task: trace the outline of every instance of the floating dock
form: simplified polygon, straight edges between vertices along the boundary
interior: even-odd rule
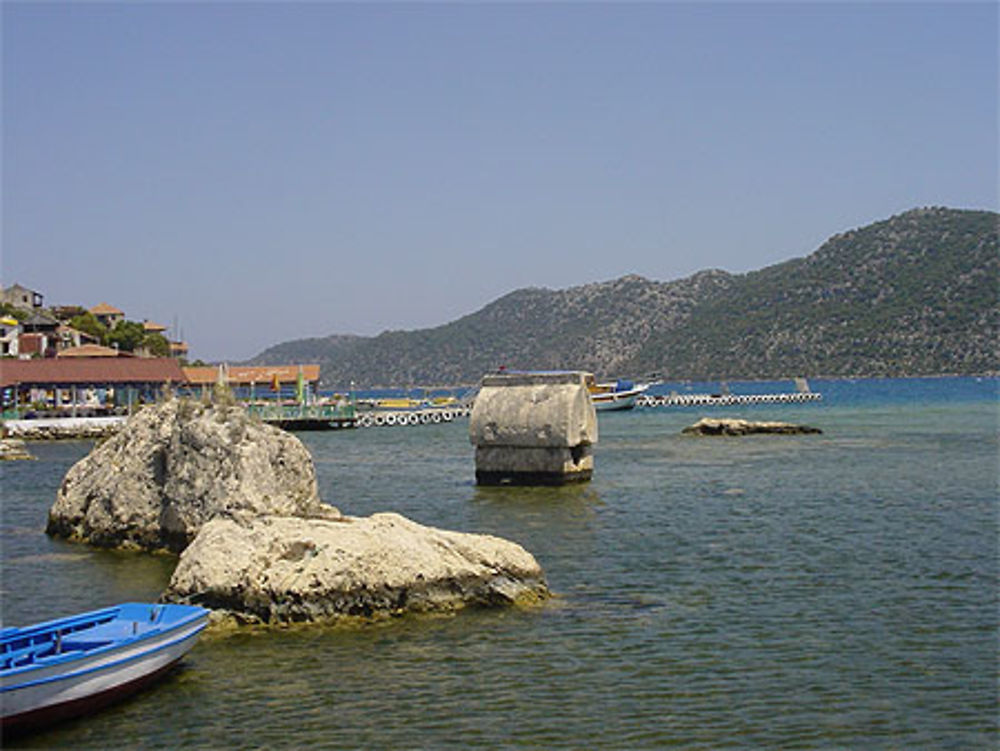
[[[434,407],[420,410],[379,410],[363,411],[358,414],[356,421],[356,427],[381,427],[426,425],[452,421],[459,418],[468,417],[471,413],[471,408],[466,407],[438,408]]]
[[[790,393],[753,394],[693,394],[643,395],[637,398],[636,407],[676,407],[752,405],[816,402],[822,400],[822,395],[814,392],[792,392]]]

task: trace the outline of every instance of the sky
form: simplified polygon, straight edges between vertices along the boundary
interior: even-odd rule
[[[921,206],[998,208],[998,5],[989,3],[659,3],[11,2],[2,3],[2,285],[21,284],[44,294],[46,304],[115,304],[131,319],[161,322],[189,343],[191,359],[239,361],[282,341],[307,337],[418,329],[446,324],[522,287],[561,289],[636,274],[666,282],[712,267],[740,273],[808,254],[833,235]]]

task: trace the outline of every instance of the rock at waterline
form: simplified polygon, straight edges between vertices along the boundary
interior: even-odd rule
[[[33,460],[37,458],[29,452],[25,441],[19,439],[9,438],[0,439],[0,460]]]
[[[162,601],[196,604],[229,614],[241,622],[276,624],[397,615],[406,612],[452,611],[467,606],[495,606],[535,602],[549,595],[542,570],[532,555],[516,543],[486,535],[452,532],[424,526],[393,513],[379,513],[366,518],[343,517],[334,521],[269,516],[248,520],[217,519],[207,523],[182,555]]]
[[[188,400],[175,399],[142,409],[117,432],[69,470],[49,511],[47,533],[102,546],[182,551],[206,522],[218,516],[251,517],[266,514],[332,519],[341,517],[338,510],[320,502],[312,458],[299,440],[290,434],[256,420],[235,404],[206,405]]]
[[[819,428],[782,422],[768,421],[751,421],[733,418],[704,418],[692,425],[684,428],[681,432],[685,434],[712,436],[740,436],[754,434],[780,434],[787,435],[810,434],[818,434],[823,432]]]

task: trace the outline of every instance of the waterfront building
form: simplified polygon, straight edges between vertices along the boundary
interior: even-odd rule
[[[206,393],[221,379],[231,388],[237,398],[252,401],[260,399],[286,399],[293,398],[301,402],[311,402],[317,393],[321,367],[317,364],[293,364],[291,365],[235,366],[222,365],[218,366],[188,367],[183,368],[188,389],[197,394]]]
[[[178,361],[172,358],[141,358],[129,356],[71,356],[24,360],[0,359],[0,387],[5,415],[12,416],[36,409],[61,414],[76,414],[83,410],[94,414],[130,411],[136,405],[153,401],[164,396],[167,390],[185,384],[185,375]]]

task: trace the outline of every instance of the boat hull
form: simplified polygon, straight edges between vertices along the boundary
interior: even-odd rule
[[[41,665],[4,676],[0,694],[0,710],[3,735],[24,732],[61,720],[86,714],[126,697],[156,680],[172,669],[194,645],[201,631],[207,623],[207,610],[204,615],[171,628],[73,659],[70,642],[66,642],[68,651],[57,664]]]
[[[620,396],[614,394],[608,395],[604,399],[604,395],[591,397],[595,410],[599,412],[606,411],[613,411],[628,410],[635,407],[638,393]]]
[[[591,394],[591,400],[596,411],[610,411],[629,410],[636,406],[638,398],[645,393],[648,387],[646,385],[633,388],[618,390],[605,389]]]

